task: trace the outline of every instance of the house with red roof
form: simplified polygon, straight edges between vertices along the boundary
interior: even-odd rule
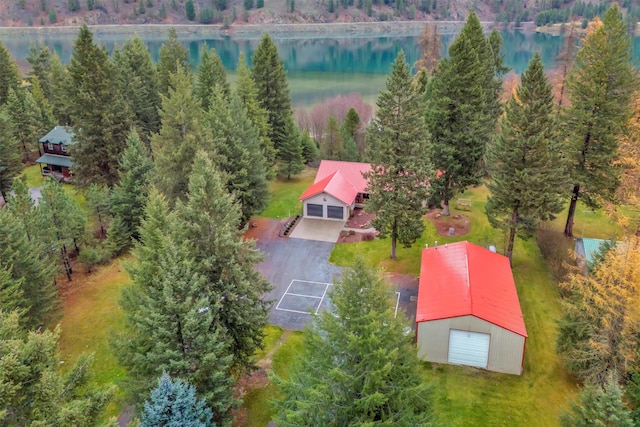
[[[362,207],[369,195],[367,190],[368,180],[362,175],[372,169],[369,163],[322,160],[314,181],[299,198],[303,205],[303,217],[308,218],[339,220],[347,220],[355,207]]]
[[[527,335],[513,276],[508,258],[477,245],[464,241],[423,249],[422,255],[416,317],[416,338],[419,357],[429,362],[465,365],[505,373],[520,375],[523,369],[525,347]]]

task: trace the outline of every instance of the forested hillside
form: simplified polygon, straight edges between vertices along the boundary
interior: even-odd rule
[[[70,25],[159,24],[220,24],[224,25],[298,23],[361,22],[416,20],[437,21],[464,21],[470,10],[474,10],[482,21],[508,23],[513,26],[530,20],[540,26],[577,19],[587,21],[604,12],[613,1],[595,2],[578,0],[338,0],[9,0],[0,4],[0,26],[32,26],[36,27]],[[635,0],[624,0],[620,5],[625,13],[628,24],[637,22],[640,11],[639,1]]]

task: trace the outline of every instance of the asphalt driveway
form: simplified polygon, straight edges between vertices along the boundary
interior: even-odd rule
[[[335,243],[298,239],[281,238],[258,241],[257,245],[265,255],[265,260],[256,267],[275,287],[265,298],[274,302],[270,315],[270,323],[288,329],[301,330],[311,321],[312,317],[309,313],[315,313],[327,308],[329,304],[325,294],[330,289],[335,277],[340,277],[342,269],[329,263],[328,258]]]

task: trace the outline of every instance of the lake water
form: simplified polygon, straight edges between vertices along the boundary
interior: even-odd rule
[[[403,49],[410,64],[414,63],[421,54],[416,35],[394,36],[381,36],[377,35],[360,37],[354,36],[334,38],[301,36],[295,39],[290,35],[286,38],[274,38],[287,69],[293,105],[310,105],[328,97],[355,92],[360,93],[368,102],[373,102],[384,85],[392,63],[398,52]],[[505,64],[519,74],[524,70],[535,51],[539,51],[547,69],[556,66],[556,59],[563,46],[563,37],[539,33],[515,31],[502,31],[503,47],[502,52],[505,56]],[[259,42],[257,38],[247,39],[220,36],[215,38],[180,39],[188,49],[191,63],[197,65],[203,45],[215,48],[229,72],[232,81],[239,54],[243,53],[249,60]],[[3,37],[2,41],[16,59],[23,64],[31,43],[42,42],[57,53],[65,63],[69,62],[73,49],[74,36],[58,36],[43,39],[20,37]],[[101,35],[95,39],[109,50],[125,42],[126,37],[121,35]],[[144,36],[143,38],[155,60],[165,36]],[[447,51],[449,45],[454,39],[455,35],[442,35],[443,52]],[[635,52],[640,52],[640,39],[636,37],[633,44],[638,46]]]

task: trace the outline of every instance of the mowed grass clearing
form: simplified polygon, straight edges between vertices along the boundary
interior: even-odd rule
[[[99,385],[117,384],[126,377],[126,370],[120,366],[109,344],[111,334],[124,329],[124,315],[118,303],[121,290],[132,282],[122,264],[123,258],[115,260],[107,266],[99,267],[91,274],[75,273],[74,284],[64,301],[63,316],[61,323],[62,332],[60,340],[60,347],[61,358],[64,362],[64,369],[69,369],[82,353],[94,353],[93,371],[95,383]],[[118,416],[123,404],[121,391],[106,409],[106,417]]]
[[[293,177],[290,180],[278,178],[274,180],[270,183],[269,188],[271,198],[267,207],[259,216],[272,219],[280,219],[302,214],[302,203],[297,200],[311,183],[313,183],[317,169],[306,167],[301,174]]]

